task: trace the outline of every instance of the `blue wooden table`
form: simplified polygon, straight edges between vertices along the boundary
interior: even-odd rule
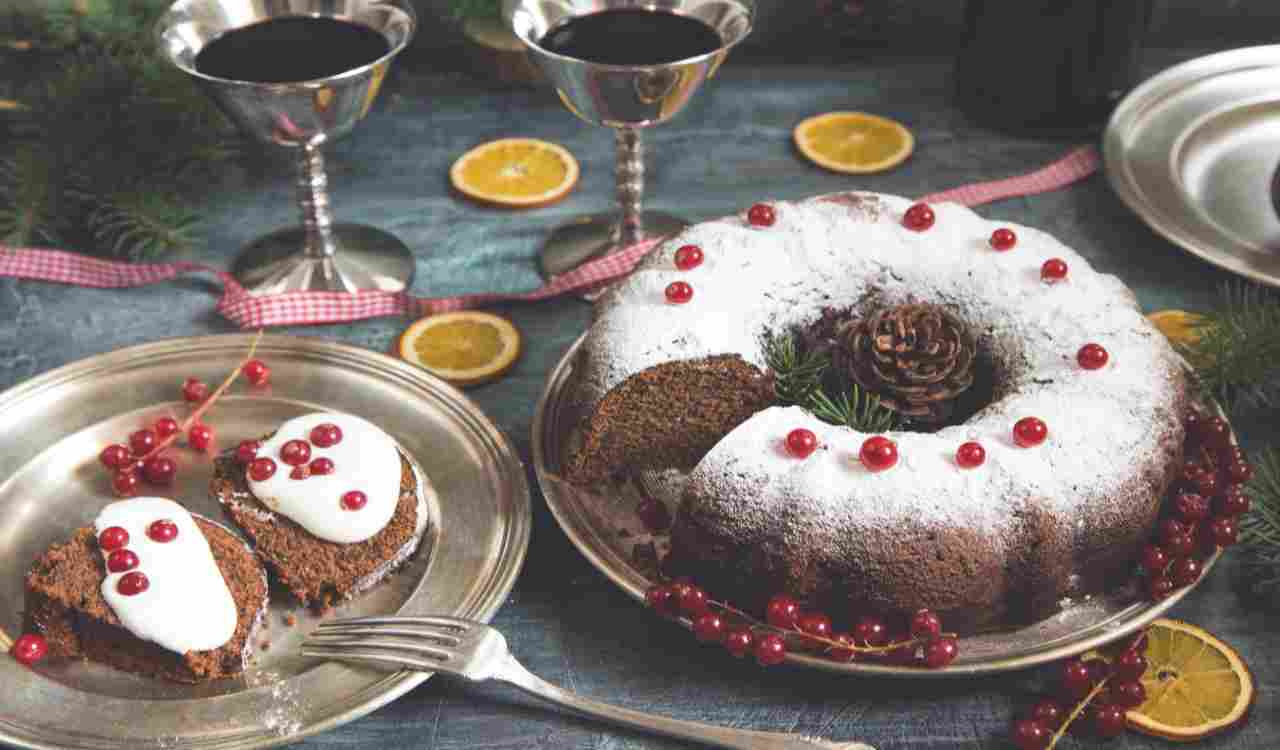
[[[597,573],[560,532],[535,489],[533,539],[524,571],[495,623],[530,670],[571,690],[632,707],[723,724],[864,740],[880,748],[1002,748],[1010,720],[1044,676],[1035,671],[971,680],[855,679],[784,668],[764,671],[707,647],[649,615]],[[551,227],[580,214],[608,209],[612,202],[612,135],[574,120],[549,91],[493,91],[462,77],[401,71],[377,110],[353,137],[332,148],[330,180],[338,217],[370,223],[394,232],[412,247],[418,261],[415,294],[527,290],[539,285],[533,257]],[[699,220],[739,210],[759,199],[788,198],[855,188],[910,195],[1029,171],[1061,155],[1073,144],[998,134],[969,123],[950,103],[950,60],[914,57],[832,67],[741,62],[727,66],[680,118],[649,133],[648,206]],[[135,290],[110,292],[0,279],[0,388],[82,357],[164,337],[226,332],[232,327],[212,311],[216,290],[207,279],[195,277]],[[393,704],[346,726],[306,740],[299,748],[674,748],[682,745],[618,731],[534,708],[508,691],[434,679]],[[1229,277],[1161,240],[1120,204],[1101,175],[1064,191],[982,207],[979,213],[1046,229],[1134,288],[1144,310],[1209,306]],[[446,171],[454,159],[474,144],[504,136],[535,136],[563,143],[581,160],[582,180],[567,201],[526,213],[481,208],[449,194]],[[1261,687],[1251,721],[1236,733],[1201,743],[1202,748],[1274,748],[1280,740],[1280,614],[1251,610],[1234,591],[1235,567],[1229,560],[1171,614],[1208,628],[1239,649]],[[588,322],[589,306],[567,298],[504,309],[524,334],[526,352],[507,377],[470,393],[529,459],[531,414],[547,373]],[[802,160],[791,145],[791,128],[807,115],[846,108],[896,117],[916,133],[916,152],[908,162],[887,174],[856,178],[827,173]],[[271,228],[295,222],[290,164],[267,154],[209,192],[205,240],[191,258],[225,268],[242,244]],[[287,331],[386,351],[406,320],[385,320]],[[1166,747],[1161,742],[1130,733],[1110,745],[1125,749]],[[1276,435],[1247,417],[1240,424],[1253,442]],[[1150,55],[1152,71],[1195,52]]]

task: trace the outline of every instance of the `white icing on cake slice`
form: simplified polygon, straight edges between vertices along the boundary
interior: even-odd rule
[[[271,509],[291,519],[318,538],[340,543],[356,543],[371,538],[384,528],[394,515],[400,496],[401,460],[395,441],[375,425],[358,417],[335,413],[313,413],[286,421],[258,450],[257,457],[274,459],[278,468],[272,476],[260,482],[247,475],[248,486],[258,500]],[[333,462],[333,473],[313,474],[301,479],[292,478],[294,468],[283,460],[281,449],[288,441],[306,440],[311,450],[307,466],[318,458],[326,458]],[[337,425],[343,435],[338,443],[324,448],[311,440],[312,429],[325,424]],[[351,491],[363,492],[367,503],[355,511],[344,507],[342,496]]]
[[[141,497],[115,502],[105,507],[94,522],[97,535],[112,527],[124,528],[129,540],[121,547],[137,556],[137,567],[108,574],[100,587],[103,596],[125,628],[138,637],[178,653],[216,649],[228,642],[236,630],[238,616],[236,604],[216,563],[208,542],[188,511],[173,500],[155,497]],[[178,532],[170,541],[160,542],[148,536],[148,527],[161,520],[171,522]],[[126,595],[120,591],[120,580],[133,573],[142,573],[148,585],[141,593]],[[108,559],[112,551],[102,550],[104,559]]]

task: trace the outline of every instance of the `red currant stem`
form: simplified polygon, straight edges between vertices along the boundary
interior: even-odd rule
[[[260,328],[244,358],[230,373],[212,394],[207,397],[186,419],[181,422],[177,431],[160,441],[154,448],[138,459],[144,461],[153,456],[157,455],[176,441],[181,436],[186,434],[190,427],[197,423],[202,416],[209,410],[220,397],[234,382],[241,373],[244,365],[253,358],[257,347],[263,335],[264,331]]]
[[[761,621],[727,603],[708,599],[707,604],[722,610],[744,620],[754,628],[766,629],[782,635],[791,635],[832,648],[858,653],[888,653],[908,646],[913,647],[927,643],[933,638],[915,638],[904,641],[893,642],[880,646],[860,646],[814,635],[797,629],[783,629]],[[940,633],[938,637],[958,637],[953,633]]]
[[[1065,735],[1069,727],[1083,712],[1089,704],[1104,688],[1111,677],[1106,677],[1101,680],[1072,710],[1052,737],[1045,750],[1052,750],[1060,739]]]
[[[13,644],[13,641],[4,630],[0,627],[0,650],[1,650],[7,653]]]

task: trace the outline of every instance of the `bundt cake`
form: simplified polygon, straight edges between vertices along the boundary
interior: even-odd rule
[[[752,212],[692,226],[651,253],[633,273],[600,300],[576,360],[569,402],[578,426],[561,471],[570,482],[593,487],[653,470],[688,469],[664,567],[673,575],[689,576],[712,595],[758,611],[772,594],[786,593],[827,613],[894,614],[928,607],[960,633],[1033,621],[1058,610],[1062,598],[1090,594],[1124,579],[1180,464],[1189,389],[1182,361],[1141,313],[1129,288],[1047,234],[1027,227],[987,221],[963,206],[944,204],[911,212],[910,200],[858,192],[755,207]],[[779,332],[809,332],[836,311],[854,321],[890,306],[934,305],[969,327],[986,396],[952,422],[885,432],[897,463],[859,460],[867,434],[821,421],[808,410],[778,403],[766,343]],[[816,450],[800,458],[784,441],[798,427],[812,431]],[[956,451],[971,441],[983,446],[981,466]],[[1014,425],[1026,426],[1047,428],[1016,435]]]

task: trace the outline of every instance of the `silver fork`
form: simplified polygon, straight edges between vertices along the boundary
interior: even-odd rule
[[[469,681],[497,680],[577,713],[646,732],[737,750],[875,750],[871,746],[856,742],[835,742],[793,734],[737,729],[671,718],[619,707],[585,698],[548,683],[529,672],[511,654],[502,633],[482,623],[450,617],[418,617],[403,616],[354,618],[323,623],[301,644],[303,655],[343,661],[457,675]]]

